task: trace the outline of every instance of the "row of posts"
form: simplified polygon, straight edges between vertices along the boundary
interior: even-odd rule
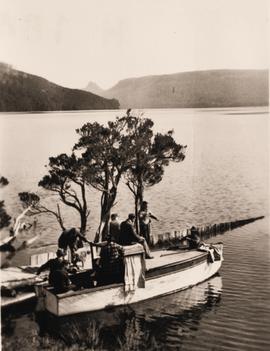
[[[264,218],[264,216],[259,216],[261,217],[257,217],[239,220],[211,225],[208,225],[199,227],[195,227],[199,236],[201,240],[205,240],[209,238],[232,230],[260,219]],[[186,229],[170,231],[162,234],[158,234],[157,236],[152,236],[150,244],[151,248],[156,247],[158,248],[182,244],[184,247],[187,243],[187,240],[184,239],[191,233],[191,228]]]

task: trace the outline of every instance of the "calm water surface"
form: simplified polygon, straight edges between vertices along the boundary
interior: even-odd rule
[[[152,229],[156,234],[175,229],[186,228],[192,224],[201,225],[265,215],[266,218],[215,238],[210,241],[223,241],[225,246],[225,260],[219,275],[188,290],[128,307],[57,320],[46,315],[35,314],[33,306],[27,306],[23,309],[16,309],[2,315],[2,345],[4,350],[14,350],[18,348],[25,350],[62,350],[92,350],[150,350],[268,350],[270,346],[269,327],[270,323],[269,214],[268,201],[269,197],[268,178],[269,173],[268,156],[268,112],[266,108],[243,108],[239,109],[169,110],[145,110],[145,116],[154,119],[156,131],[164,131],[174,128],[176,140],[188,146],[185,162],[169,166],[162,182],[146,192],[146,197],[159,220]],[[2,153],[1,173],[9,179],[10,183],[3,193],[9,211],[13,216],[21,211],[16,194],[21,191],[37,191],[37,181],[47,172],[44,167],[49,157],[62,152],[70,152],[77,137],[74,129],[89,121],[98,120],[104,122],[122,112],[115,111],[36,114],[0,114]],[[36,252],[54,250],[59,229],[51,218],[39,218],[37,230],[41,233],[40,239],[33,246],[17,256],[14,264],[28,263],[29,255]],[[115,210],[124,218],[132,209],[133,201],[126,188],[122,184]],[[96,205],[100,195],[91,190],[88,195],[91,212],[88,236],[92,237],[97,227],[98,210]],[[64,214],[67,225],[77,223],[76,214],[67,210]],[[54,205],[54,198],[40,192],[49,205]]]

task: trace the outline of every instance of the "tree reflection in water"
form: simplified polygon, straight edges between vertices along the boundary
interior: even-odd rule
[[[39,327],[39,337],[42,339],[48,339],[48,343],[53,347],[57,346],[57,350],[65,349],[96,350],[151,350],[164,349],[164,347],[181,347],[185,339],[193,334],[198,328],[200,321],[204,314],[218,307],[221,298],[222,288],[222,281],[220,276],[216,276],[211,279],[203,283],[181,292],[132,305],[103,311],[59,318],[57,318],[47,313],[40,313],[35,315],[35,319]]]

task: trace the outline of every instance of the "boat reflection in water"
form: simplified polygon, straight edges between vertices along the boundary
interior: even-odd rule
[[[50,314],[46,313],[42,313],[36,314],[36,321],[39,326],[39,331],[40,337],[48,336],[64,346],[68,348],[76,347],[80,349],[114,350],[119,349],[132,350],[155,349],[169,347],[180,347],[185,336],[189,336],[198,329],[198,326],[203,315],[216,308],[220,302],[222,291],[222,281],[221,276],[217,275],[212,278],[189,289],[173,294],[123,307],[118,307],[108,310],[82,314],[66,317],[57,318]]]

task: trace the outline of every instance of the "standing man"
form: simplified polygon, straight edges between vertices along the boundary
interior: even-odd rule
[[[120,224],[118,220],[118,215],[116,214],[111,214],[111,220],[109,226],[109,232],[111,241],[118,243],[119,243],[120,229]]]
[[[151,219],[154,219],[158,221],[157,217],[154,216],[148,209],[148,205],[147,201],[143,201],[139,213],[139,221],[140,233],[146,240],[149,246],[150,242],[151,234]]]
[[[121,223],[120,228],[120,244],[123,245],[131,245],[135,243],[139,243],[143,245],[145,252],[146,258],[149,259],[153,258],[153,256],[151,256],[150,250],[146,241],[144,237],[138,235],[135,230],[134,225],[135,218],[135,214],[131,213],[130,215],[129,213],[127,220]]]

